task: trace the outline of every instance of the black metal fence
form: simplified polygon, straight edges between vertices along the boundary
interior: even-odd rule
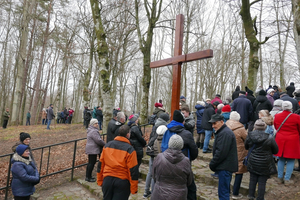
[[[82,139],[78,139],[64,142],[45,146],[32,149],[32,151],[34,151],[41,150],[41,154],[39,164],[39,172],[41,173],[43,163],[43,159],[44,151],[48,149],[48,152],[46,168],[46,174],[39,177],[43,178],[71,170],[71,181],[73,181],[74,175],[74,169],[80,167],[85,166],[89,163],[79,164],[81,165],[75,165],[76,157],[77,145],[79,141],[85,140],[88,138],[80,138]],[[73,151],[72,166],[55,172],[49,173],[48,174],[50,160],[51,150],[52,147],[57,146],[68,144],[69,144],[74,142]],[[7,200],[8,196],[8,191],[11,186],[10,184],[11,164],[10,160],[11,160],[14,153],[9,153],[11,154],[0,155],[0,159],[4,158],[9,157],[9,162],[7,170],[7,173],[6,186],[0,188],[0,191],[5,190],[5,200]],[[146,126],[150,124],[142,124],[144,125],[140,125],[140,127],[143,127],[143,131],[145,134]],[[106,141],[106,134],[101,134],[103,140]]]

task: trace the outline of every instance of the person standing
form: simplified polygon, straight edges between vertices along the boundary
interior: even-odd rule
[[[180,95],[180,100],[181,106],[183,106],[187,105],[186,100],[186,98],[182,95],[181,97]]]
[[[86,145],[85,152],[88,156],[88,164],[86,170],[86,176],[85,180],[89,182],[94,182],[97,180],[96,179],[92,177],[92,172],[94,167],[97,160],[97,155],[100,155],[101,152],[103,147],[105,144],[106,143],[102,140],[98,130],[98,120],[96,119],[92,119],[90,122],[89,129],[88,127],[87,134],[87,141]]]
[[[115,137],[118,136],[118,130],[125,122],[125,114],[122,112],[113,112],[113,118],[109,121],[107,129],[107,138],[106,142],[108,143],[110,141],[114,140]]]
[[[197,122],[196,125],[197,131],[196,144],[198,148],[203,149],[204,140],[205,136],[205,131],[202,127],[201,124],[205,107],[205,103],[202,101],[197,101],[197,106],[196,104],[195,109],[197,109],[196,114],[197,118]]]
[[[119,129],[119,136],[116,136],[113,141],[108,142],[104,147],[101,155],[100,160],[97,171],[97,184],[102,187],[103,195],[103,199],[128,200],[130,194],[136,194],[138,190],[138,179],[139,175],[137,159],[136,151],[134,149],[129,140],[130,136],[130,127],[127,125],[122,125]]]
[[[276,154],[278,151],[278,147],[273,137],[269,133],[265,133],[266,125],[264,121],[258,118],[254,125],[255,130],[249,133],[246,139],[245,144],[245,148],[251,152],[248,158],[247,168],[250,173],[249,191],[248,200],[255,200],[255,193],[257,183],[258,185],[258,193],[257,200],[264,200],[265,189],[267,180],[272,174],[276,174],[277,172],[274,159],[273,158],[273,154]]]
[[[26,126],[29,125],[30,125],[30,121],[31,115],[29,110],[26,115]]]
[[[224,117],[219,114],[214,114],[209,122],[211,123],[216,132],[215,135],[216,135],[215,140],[213,147],[213,157],[209,164],[211,170],[218,173],[219,182],[218,185],[218,195],[220,200],[230,200],[230,184],[233,173],[238,171],[238,160],[236,140],[234,133],[224,124]]]
[[[151,196],[151,200],[175,200],[173,199],[187,200],[188,189],[187,187],[192,184],[193,177],[193,173],[191,169],[191,165],[189,159],[183,154],[181,150],[183,147],[183,139],[179,135],[175,134],[169,138],[168,149],[158,155],[153,164],[153,176],[155,184],[153,193]]]
[[[96,112],[96,116],[98,121],[99,129],[102,130],[102,128],[103,116],[102,109],[99,105]]]
[[[43,108],[42,113],[42,125],[46,125],[47,123],[47,113],[46,108]]]
[[[239,97],[240,87],[241,86],[236,86],[236,88],[234,92],[232,94],[232,101]]]
[[[71,124],[74,112],[75,111],[71,108],[69,108],[68,113],[69,111],[68,123]]]
[[[274,101],[274,97],[273,99],[274,93],[275,92],[273,88],[270,88],[267,92],[267,97],[266,95],[267,98],[270,102],[273,107]]]
[[[211,100],[211,104],[212,104],[217,101],[221,104],[223,103],[221,99],[221,95],[220,94],[216,94],[214,99]]]
[[[16,148],[16,153],[13,155],[11,163],[12,163],[12,167],[11,169],[12,175],[12,179],[11,186],[13,195],[15,200],[30,200],[30,196],[35,192],[35,188],[34,185],[38,184],[40,181],[40,177],[36,166],[32,160],[30,156],[30,152],[27,145],[21,144]]]
[[[290,85],[287,87],[286,88],[287,94],[291,97],[293,98],[293,93],[295,90],[294,82],[290,82]]]
[[[47,130],[51,130],[50,129],[51,120],[55,118],[55,115],[53,113],[53,104],[50,104],[49,109],[48,107],[47,118],[48,121],[47,126]]]
[[[215,114],[215,108],[212,104],[208,103],[203,113],[202,121],[201,123],[201,127],[203,128],[205,132],[205,136],[203,148],[203,153],[211,153],[212,151],[213,150],[209,149],[209,142],[211,138],[213,131],[213,129],[211,123],[209,123],[209,121],[211,118],[211,116]]]
[[[185,120],[184,126],[186,130],[190,131],[193,135],[194,131],[195,125],[195,122],[193,114],[190,113],[190,110],[188,105],[184,105],[186,106],[182,106],[181,111],[184,116]]]
[[[9,109],[7,107],[3,114],[3,129],[6,129],[7,127],[8,121],[10,117]]]
[[[253,109],[251,102],[245,95],[246,94],[245,91],[240,91],[239,96],[239,97],[234,100],[231,107],[232,107],[232,111],[237,111],[240,115],[241,118],[240,121],[246,128],[247,123],[250,121],[252,115]]]
[[[32,151],[30,147],[30,145],[31,137],[29,133],[21,132],[19,137],[19,141],[14,145],[12,146],[12,150],[15,154],[16,153],[16,149],[18,145],[23,144],[28,146],[28,149],[30,153],[30,156],[34,163],[35,163],[34,157],[33,156]]]

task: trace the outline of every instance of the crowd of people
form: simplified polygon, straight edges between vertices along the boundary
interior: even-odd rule
[[[139,125],[139,114],[133,114],[128,117],[119,109],[113,109],[113,117],[108,124],[106,142],[101,138],[99,132],[102,128],[103,117],[102,108],[98,106],[91,110],[86,107],[84,111],[84,124],[87,129],[87,140],[85,152],[88,156],[88,164],[86,170],[86,181],[95,182],[102,187],[104,199],[128,199],[130,194],[136,194],[138,190],[139,167],[145,154],[150,156],[148,172],[143,197],[155,200],[182,199],[197,199],[197,190],[191,165],[193,160],[197,158],[200,150],[205,154],[212,153],[212,158],[208,166],[213,172],[212,176],[218,179],[218,195],[220,200],[239,199],[243,197],[239,192],[244,173],[250,172],[249,190],[248,199],[263,200],[267,181],[271,176],[276,174],[278,183],[289,186],[294,183],[291,177],[293,170],[300,171],[300,165],[294,169],[295,159],[300,159],[300,108],[300,90],[295,90],[294,83],[291,83],[286,92],[280,92],[277,86],[271,86],[265,90],[261,88],[254,92],[247,87],[242,91],[238,85],[231,97],[227,97],[223,102],[221,95],[216,94],[215,98],[197,102],[195,106],[196,112],[192,112],[187,104],[184,96],[180,97],[179,110],[175,110],[170,121],[170,116],[164,108],[161,100],[154,104],[154,110],[152,115],[149,119],[149,123],[153,125],[148,144]],[[20,133],[20,142],[13,147],[14,154],[12,171],[14,178],[13,195],[18,196],[18,187],[22,181],[18,171],[19,165],[27,165],[26,172],[30,178],[26,179],[28,191],[24,196],[34,193],[34,185],[39,182],[39,177],[29,145],[30,137],[29,133]],[[51,104],[47,111],[48,129],[54,116]],[[92,172],[98,158],[99,160],[97,167],[97,177],[92,177]],[[230,187],[233,174],[235,179],[232,194]],[[65,115],[61,115],[61,120],[66,123]],[[194,130],[197,134],[194,140]]]

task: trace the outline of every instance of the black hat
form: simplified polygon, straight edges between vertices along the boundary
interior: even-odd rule
[[[219,101],[215,101],[214,103],[213,101],[213,105],[217,106],[221,103]]]
[[[217,114],[213,114],[215,115],[212,115],[211,120],[210,118],[209,122],[212,123],[219,121],[224,121],[224,119],[223,115]]]
[[[268,93],[264,90],[260,90],[259,93],[259,95],[266,96],[267,94]]]
[[[118,112],[120,111],[118,110],[113,110],[113,117],[116,117]]]
[[[21,132],[20,135],[20,141],[22,142],[27,138],[31,138],[30,134],[29,133]]]
[[[167,113],[163,113],[161,114],[160,114],[159,118],[163,119],[164,121],[168,122],[170,119],[169,115]]]
[[[245,96],[246,92],[244,91],[239,91],[239,94],[244,94]]]
[[[217,97],[221,97],[221,95],[219,94],[214,95]]]
[[[182,115],[181,111],[177,110],[175,110],[173,114],[173,120],[178,122],[183,123],[185,119],[184,118],[183,113]]]

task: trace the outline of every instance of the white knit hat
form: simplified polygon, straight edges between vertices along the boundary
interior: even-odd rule
[[[238,112],[234,111],[233,110],[230,114],[230,119],[237,121],[241,120],[240,119],[240,114]]]
[[[183,139],[178,134],[174,134],[169,140],[168,147],[170,148],[177,149],[181,150],[183,147],[183,143],[184,145]]]
[[[271,92],[275,92],[275,90],[271,88],[271,90],[270,88],[267,92],[269,95]]]
[[[197,101],[197,105],[198,104],[205,107],[205,103],[202,101]]]
[[[282,102],[284,101],[280,99],[276,99],[278,100],[275,100],[273,106],[282,107]]]
[[[93,124],[98,124],[98,120],[94,118],[90,120],[90,126],[95,125]]]
[[[164,135],[164,133],[169,129],[164,125],[160,125],[156,130],[157,135]]]
[[[293,107],[291,102],[289,101],[283,101],[282,104],[282,109],[285,110],[292,110]]]

